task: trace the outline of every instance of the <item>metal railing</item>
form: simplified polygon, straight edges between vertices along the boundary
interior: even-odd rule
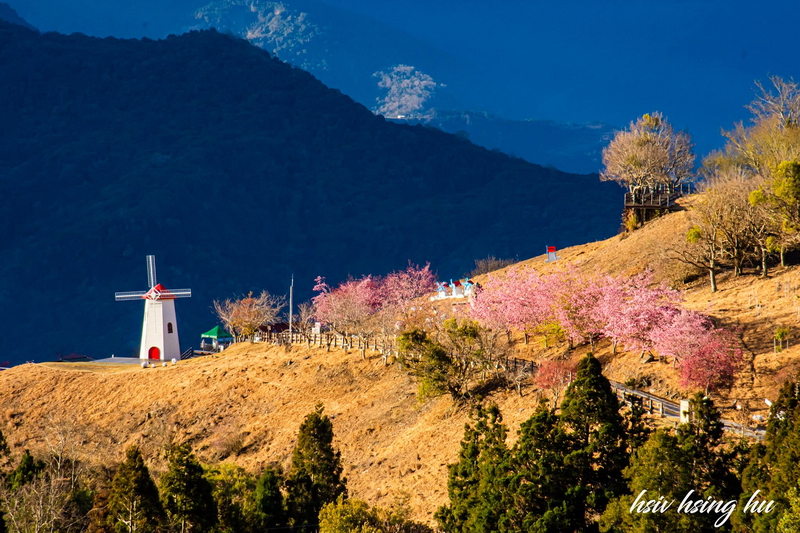
[[[680,406],[679,404],[640,390],[632,389],[618,382],[610,381],[611,385],[618,397],[622,401],[627,401],[624,395],[631,395],[642,398],[643,406],[650,415],[656,412],[661,416],[680,419]],[[735,422],[723,419],[721,421],[725,430],[738,433],[742,435],[759,439],[763,439],[765,432],[763,429],[749,427]]]

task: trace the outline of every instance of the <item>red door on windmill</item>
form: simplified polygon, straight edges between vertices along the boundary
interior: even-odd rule
[[[178,334],[174,299],[192,296],[190,289],[169,290],[156,281],[155,256],[149,255],[147,261],[149,290],[132,292],[116,293],[116,300],[139,300],[144,299],[145,305],[140,348],[140,359],[170,360],[174,358],[180,360],[181,354]]]

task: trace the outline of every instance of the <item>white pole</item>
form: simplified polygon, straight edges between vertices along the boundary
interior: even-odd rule
[[[293,295],[293,275],[292,273],[290,289],[289,313],[289,329],[290,341],[291,343],[292,327],[292,323]]]

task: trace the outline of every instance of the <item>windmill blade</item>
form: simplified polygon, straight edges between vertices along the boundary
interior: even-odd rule
[[[157,284],[156,274],[155,255],[147,255],[147,262],[148,282],[150,288],[155,287]]]
[[[145,291],[135,291],[131,292],[115,292],[115,301],[141,300],[147,292]]]
[[[176,298],[184,298],[191,297],[191,289],[179,289],[175,290],[169,289],[168,292],[170,294]]]

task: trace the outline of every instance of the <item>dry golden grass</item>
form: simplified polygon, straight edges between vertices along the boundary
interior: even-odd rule
[[[137,442],[156,473],[165,470],[163,448],[171,442],[190,442],[203,462],[230,461],[256,473],[274,461],[288,467],[299,424],[321,401],[333,422],[351,494],[374,504],[387,505],[407,493],[415,518],[429,521],[435,509],[446,501],[446,465],[455,460],[467,417],[467,410],[455,406],[447,397],[419,404],[413,379],[393,365],[384,366],[377,354],[363,362],[355,349],[347,355],[340,350],[326,352],[324,348],[296,349],[288,353],[282,348],[256,344],[241,344],[214,356],[185,361],[173,366],[144,369],[132,364],[94,369],[78,363],[71,372],[65,365],[24,365],[0,373],[0,395],[4,409],[0,425],[17,455],[24,449],[44,450],[44,438],[58,422],[80,427],[85,448],[95,450],[93,460],[110,465],[120,460],[127,445]],[[493,395],[514,427],[531,415],[538,402],[530,392],[525,398],[503,391]]]
[[[143,369],[136,365],[64,364],[23,365],[0,373],[0,425],[17,455],[24,449],[44,450],[46,436],[65,424],[80,428],[79,444],[88,460],[109,465],[121,459],[125,446],[138,442],[157,475],[165,467],[163,448],[171,442],[190,442],[203,462],[231,461],[255,473],[273,461],[287,467],[302,418],[321,401],[331,416],[352,495],[374,504],[387,505],[400,496],[408,494],[414,518],[431,523],[434,510],[446,501],[447,465],[456,459],[468,413],[445,397],[419,404],[413,379],[393,365],[385,367],[377,354],[363,362],[357,351],[294,348],[291,352],[265,345],[240,344],[219,355],[185,361],[173,366]],[[740,277],[720,276],[719,291],[712,294],[704,277],[686,287],[686,306],[710,314],[729,326],[741,327],[748,361],[733,389],[714,396],[728,418],[737,418],[730,408],[735,401],[746,403],[752,414],[765,412],[764,398],[774,398],[781,383],[800,368],[797,323],[800,312],[800,268],[775,269],[766,281],[750,273]],[[580,268],[615,274],[633,274],[651,267],[658,279],[675,282],[677,271],[664,260],[664,250],[685,235],[689,222],[688,211],[677,211],[631,234],[559,251],[560,262],[546,265],[542,256],[525,261],[525,265],[545,270],[578,261]],[[649,380],[651,392],[675,399],[688,395],[677,386],[677,373],[671,365],[659,362],[643,363],[638,354],[622,353],[612,356],[608,345],[602,342],[596,351],[609,378],[623,382],[630,378]],[[499,404],[514,439],[518,425],[532,414],[538,403],[538,394],[528,386],[522,399],[513,392],[497,391],[488,400]],[[564,345],[543,349],[537,340],[525,346],[517,337],[516,354],[521,358],[581,357],[586,347],[567,354]],[[772,336],[778,326],[790,327],[790,349],[773,354]],[[436,303],[440,310],[452,309],[452,302]]]

